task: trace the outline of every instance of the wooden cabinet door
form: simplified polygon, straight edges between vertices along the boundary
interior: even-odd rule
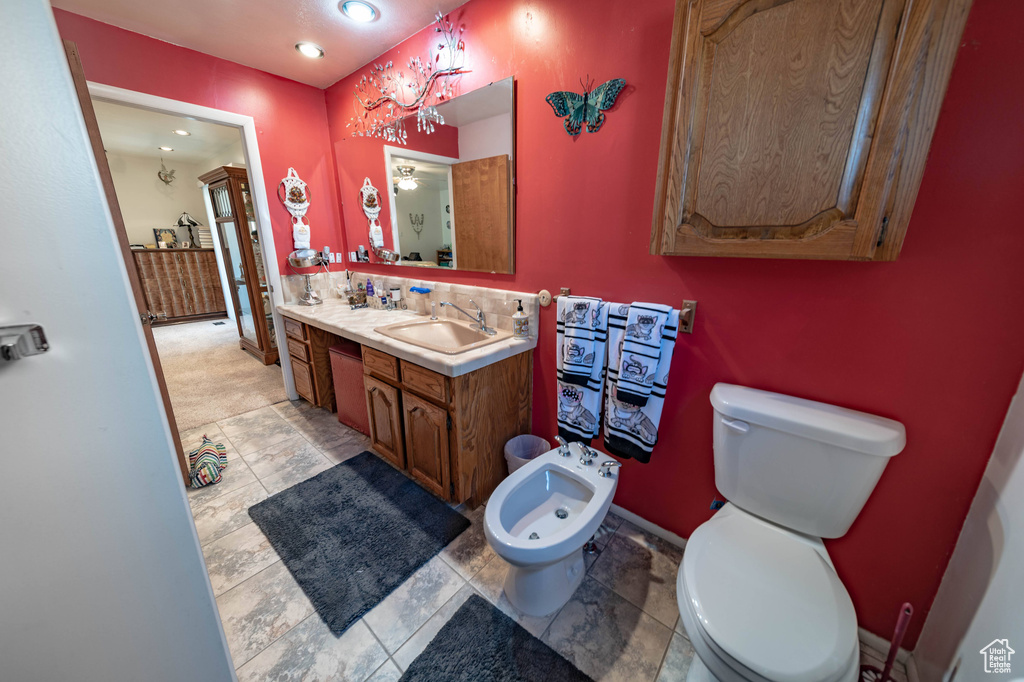
[[[868,260],[894,260],[898,254],[920,182],[927,150],[971,0],[677,0],[652,236],[652,254]]]
[[[512,227],[512,203],[510,189],[510,160],[506,154],[451,165],[453,206],[452,219],[455,244],[456,269],[510,274],[514,272],[514,231]]]
[[[296,391],[301,397],[312,404],[316,405],[316,395],[313,383],[313,374],[309,364],[295,357],[291,357],[290,359]]]
[[[410,474],[425,487],[446,500],[450,497],[448,414],[446,410],[429,403],[405,391],[403,395],[403,404],[407,468]]]
[[[371,444],[376,451],[400,468],[405,468],[404,443],[403,445],[401,414],[398,389],[364,374],[364,383],[369,421]]]

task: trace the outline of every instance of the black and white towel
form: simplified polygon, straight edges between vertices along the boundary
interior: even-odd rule
[[[599,298],[560,296],[557,300],[557,416],[559,434],[565,439],[589,444],[598,434],[607,355],[608,306]]]
[[[604,448],[612,455],[648,462],[658,439],[658,431],[678,327],[679,310],[670,309],[657,331],[660,338],[658,362],[643,375],[652,379],[646,404],[641,406],[622,398],[621,387],[626,386],[632,389],[637,383],[631,375],[625,383],[619,369],[626,346],[631,307],[658,309],[665,307],[652,304],[637,304],[629,305],[608,303],[608,372],[607,381],[608,399],[606,405],[604,432]],[[650,329],[653,340],[655,330]]]
[[[644,303],[633,303],[628,308],[622,348],[618,362],[608,364],[618,369],[617,397],[620,401],[642,407],[647,404],[651,393],[663,348],[662,333],[672,313],[672,306]]]

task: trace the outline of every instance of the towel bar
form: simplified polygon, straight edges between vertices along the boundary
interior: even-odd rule
[[[683,300],[679,315],[679,324],[678,331],[683,333],[692,334],[694,325],[697,302],[696,300]],[[546,290],[542,290],[538,293],[541,306],[546,307],[560,296],[571,296],[571,289],[568,287],[561,287],[559,295],[553,296]]]

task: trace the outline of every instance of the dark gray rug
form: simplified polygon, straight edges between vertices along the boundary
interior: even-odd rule
[[[365,451],[359,455],[250,507],[249,515],[261,529],[332,632],[338,635],[383,599],[471,524],[467,519],[371,453]]]
[[[591,682],[591,678],[580,671],[571,663],[479,596],[473,594],[440,630],[424,651],[414,660],[401,678],[399,682],[540,682],[544,681],[575,682]]]

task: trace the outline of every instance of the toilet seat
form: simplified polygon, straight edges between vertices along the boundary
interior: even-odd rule
[[[698,630],[690,639],[700,639],[719,662],[742,679],[799,682],[833,682],[856,678],[859,650],[856,615],[848,593],[832,567],[820,541],[788,531],[749,514],[730,504],[695,531],[688,540],[678,579],[685,624]]]

